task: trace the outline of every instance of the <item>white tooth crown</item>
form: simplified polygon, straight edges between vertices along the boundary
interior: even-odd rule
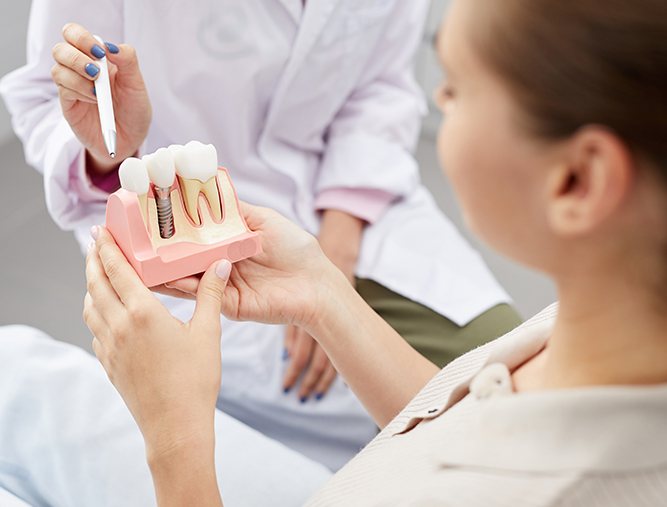
[[[176,162],[176,156],[178,152],[182,150],[184,146],[179,144],[172,144],[167,147],[167,149],[171,152],[174,159]]]
[[[160,148],[154,153],[145,157],[144,158],[147,164],[148,173],[152,182],[159,188],[168,188],[172,186],[175,178],[175,165],[172,153],[166,148]]]
[[[131,157],[124,160],[119,169],[119,176],[121,185],[124,189],[135,193],[139,195],[144,195],[149,191],[150,181],[145,161],[143,160]]]
[[[218,163],[217,156],[217,152],[214,146],[210,144],[206,145],[197,141],[191,141],[181,148],[174,150],[178,175],[182,178],[191,180],[196,179],[204,183],[217,174],[217,169]]]

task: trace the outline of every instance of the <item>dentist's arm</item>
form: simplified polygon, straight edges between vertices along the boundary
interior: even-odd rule
[[[425,109],[422,95],[413,76],[413,58],[422,36],[424,22],[429,3],[425,0],[417,0],[410,2],[399,2],[386,16],[386,27],[368,60],[356,86],[328,127],[327,144],[316,184],[316,207],[323,215],[322,228],[318,237],[325,253],[353,284],[364,226],[378,221],[395,200],[409,194],[418,185],[418,168],[411,154],[419,131],[421,116]],[[285,343],[290,358],[284,381],[284,388],[293,388],[301,374],[305,372],[297,394],[303,402],[312,394],[320,399],[335,379],[336,371],[321,346],[315,343],[303,328],[288,327]]]
[[[425,99],[414,75],[415,55],[423,37],[425,23],[430,4],[429,0],[414,0],[407,2],[397,2],[376,22],[383,25],[378,41],[373,40],[369,50],[361,51],[354,58],[365,58],[363,68],[351,92],[328,127],[327,140],[315,186],[317,196],[315,205],[319,210],[336,209],[360,218],[372,224],[382,217],[393,201],[411,194],[419,185],[419,170],[412,154],[418,140],[422,117],[427,111]]]

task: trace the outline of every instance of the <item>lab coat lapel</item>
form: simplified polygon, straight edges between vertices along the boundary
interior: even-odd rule
[[[302,0],[278,0],[284,7],[293,19],[296,24],[299,24],[301,18],[300,11],[301,6],[298,4],[301,4]]]
[[[290,78],[290,71],[295,72],[301,65],[305,57],[312,48],[317,39],[340,0],[307,0],[303,16],[302,21],[289,65],[286,71],[286,78]]]
[[[267,130],[281,104],[290,84],[300,69],[307,55],[314,45],[330,17],[340,0],[308,0],[306,4],[297,36],[290,59],[281,78],[273,98],[267,121]]]

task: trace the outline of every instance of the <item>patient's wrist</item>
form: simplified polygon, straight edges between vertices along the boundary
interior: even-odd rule
[[[147,444],[147,459],[155,487],[158,505],[193,505],[222,506],[215,468],[215,444],[213,430],[210,438],[198,438],[180,442],[167,451],[153,453]]]
[[[344,274],[331,263],[330,267],[320,279],[318,286],[318,295],[315,301],[315,305],[311,312],[310,319],[300,324],[309,334],[317,339],[326,340],[334,323],[347,317],[347,309],[356,303],[357,293]]]
[[[145,435],[147,463],[152,470],[169,468],[172,464],[187,461],[205,462],[206,458],[213,456],[215,445],[215,435],[213,427],[209,429],[197,430],[187,434],[185,430],[179,433],[166,430],[160,434],[149,436]]]

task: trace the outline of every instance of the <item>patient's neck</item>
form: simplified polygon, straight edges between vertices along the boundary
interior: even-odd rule
[[[591,272],[587,275],[580,273],[573,277],[557,280],[560,299],[559,315],[551,337],[545,350],[514,373],[516,390],[556,389],[589,386],[618,385],[646,385],[667,383],[667,300],[660,298],[656,288],[644,287],[630,281],[632,276],[624,277],[621,268],[614,273],[602,277],[600,273]]]

